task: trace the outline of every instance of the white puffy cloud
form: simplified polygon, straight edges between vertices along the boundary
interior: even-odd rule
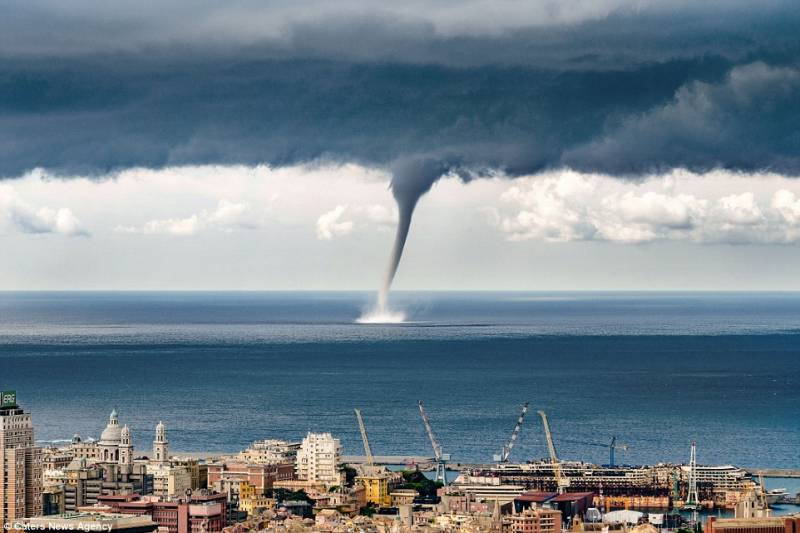
[[[607,176],[564,171],[515,181],[501,196],[500,206],[487,208],[490,223],[498,227],[511,241],[538,240],[553,242],[580,241],[605,241],[623,243],[643,243],[662,240],[681,240],[700,243],[737,243],[786,244],[800,241],[800,201],[794,192],[784,189],[770,190],[762,185],[766,179],[725,176],[724,185],[755,185],[759,192],[760,200],[752,190],[723,195],[719,187],[708,190],[696,185],[705,179],[720,179],[712,174],[700,176],[678,170],[665,176],[653,177],[641,183],[622,182]]]
[[[342,220],[348,209],[346,205],[338,205],[333,209],[319,216],[316,223],[316,230],[317,238],[321,240],[332,240],[333,238],[347,235],[351,233],[354,227],[354,222],[351,220]]]
[[[88,236],[89,232],[84,228],[79,220],[69,208],[35,207],[22,200],[10,186],[0,186],[0,219],[4,219],[11,228],[22,233],[37,234],[57,234],[67,236]]]
[[[204,210],[198,213],[182,218],[153,219],[140,226],[118,226],[114,230],[124,233],[163,234],[178,236],[191,236],[205,230],[213,230],[232,231],[236,229],[252,229],[258,226],[251,215],[251,208],[247,202],[237,203],[225,199],[221,199],[215,210]]]
[[[396,209],[391,209],[381,204],[351,206],[347,205],[339,205],[319,216],[316,223],[316,235],[319,240],[329,240],[351,234],[357,226],[368,226],[380,229],[393,228],[397,222],[398,213]]]

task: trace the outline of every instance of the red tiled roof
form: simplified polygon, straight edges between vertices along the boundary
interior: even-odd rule
[[[570,502],[579,500],[585,498],[594,496],[594,493],[590,492],[580,492],[576,493],[566,493],[558,495],[550,501],[559,502]]]
[[[556,493],[552,492],[525,492],[515,499],[518,501],[523,501],[528,502],[541,503],[549,501],[557,495]]]

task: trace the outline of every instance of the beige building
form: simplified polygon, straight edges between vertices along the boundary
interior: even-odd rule
[[[513,533],[561,533],[561,512],[556,510],[546,509],[528,509],[520,514],[509,517],[510,523],[510,531]]]
[[[341,459],[341,445],[339,439],[334,439],[330,433],[313,433],[309,432],[303,440],[297,454],[296,467],[297,478],[310,484],[317,484],[329,487],[333,486],[342,485],[342,473],[340,469]]]
[[[153,494],[162,498],[177,497],[184,497],[189,490],[193,490],[192,483],[192,473],[189,466],[177,466],[154,464],[147,465],[147,473],[153,476]]]
[[[34,431],[30,414],[23,411],[16,403],[16,393],[12,391],[3,391],[0,396],[0,523],[6,524],[21,518],[41,516],[42,512],[42,450],[34,445]]]
[[[267,439],[253,442],[250,447],[238,454],[238,459],[242,462],[253,464],[275,464],[294,463],[296,456],[301,444],[296,442],[291,442],[275,439]]]

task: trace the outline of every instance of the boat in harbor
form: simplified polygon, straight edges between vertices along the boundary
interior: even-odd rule
[[[766,491],[765,495],[766,499],[768,505],[778,504],[785,500],[789,499],[790,495],[786,488],[777,488]]]

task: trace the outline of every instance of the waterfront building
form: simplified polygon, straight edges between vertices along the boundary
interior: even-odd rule
[[[0,394],[0,524],[7,524],[22,518],[42,515],[42,449],[35,446],[34,431],[31,415],[17,405],[15,391],[5,391]]]
[[[510,531],[513,533],[560,533],[562,520],[560,511],[548,509],[528,509],[519,514],[508,517],[510,524]]]
[[[256,464],[273,464],[294,463],[301,443],[274,439],[268,439],[253,442],[246,450],[239,453],[238,458],[241,462]]]
[[[155,531],[158,526],[150,517],[141,515],[129,515],[94,511],[88,512],[72,513],[55,517],[51,516],[35,518],[30,518],[19,521],[20,531],[57,531],[62,533],[66,531],[101,531],[107,533],[150,533]]]
[[[315,433],[309,432],[302,442],[297,454],[296,466],[297,478],[310,484],[317,484],[329,487],[343,485],[343,477],[340,469],[341,457],[341,445],[339,439],[335,439],[330,433]]]

